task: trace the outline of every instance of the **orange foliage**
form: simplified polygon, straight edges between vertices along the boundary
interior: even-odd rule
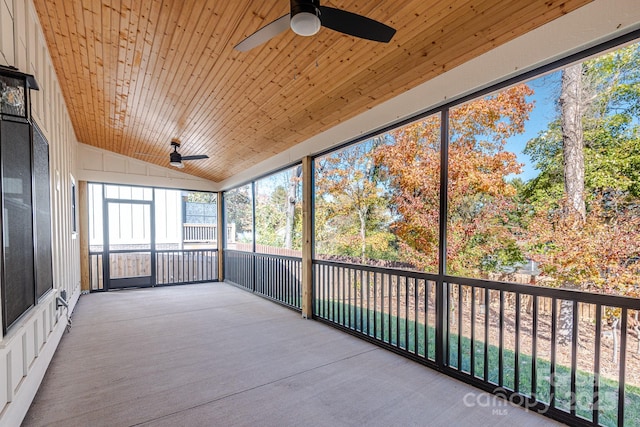
[[[572,209],[566,199],[562,201],[559,209],[542,209],[538,211],[528,226],[528,244],[532,258],[540,263],[543,269],[543,273],[557,280],[559,286],[579,287],[584,290],[633,296],[640,296],[637,279],[640,268],[640,242],[637,237],[640,223],[639,207],[621,207],[617,200],[608,200],[603,196],[592,202],[584,222],[580,215]]]
[[[448,233],[448,264],[450,273],[467,274],[478,269],[482,259],[505,245],[505,240],[513,239],[503,217],[511,207],[511,198],[516,190],[504,180],[508,175],[520,173],[521,166],[516,160],[515,154],[504,151],[507,138],[524,130],[524,125],[533,106],[525,98],[534,92],[523,83],[494,95],[473,101],[450,110],[449,123],[450,129],[448,199],[449,210]],[[379,148],[374,156],[376,162],[387,171],[393,192],[392,203],[398,215],[393,227],[395,234],[399,237],[403,258],[420,268],[430,271],[437,271],[438,249],[440,155],[440,116],[432,116],[395,131],[392,135],[396,144]]]

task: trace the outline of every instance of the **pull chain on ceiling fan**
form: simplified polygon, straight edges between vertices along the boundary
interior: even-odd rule
[[[235,49],[244,52],[252,49],[262,44],[281,33],[290,28],[297,34],[304,36],[310,36],[315,34],[319,31],[321,26],[352,36],[373,41],[388,43],[396,33],[395,29],[375,20],[348,11],[320,5],[320,0],[290,0],[290,13],[279,18],[258,30],[236,45]]]

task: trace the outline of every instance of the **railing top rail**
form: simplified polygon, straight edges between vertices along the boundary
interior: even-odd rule
[[[256,258],[257,257],[261,257],[265,258],[267,257],[279,259],[286,259],[290,260],[301,261],[302,257],[291,256],[285,255],[272,254],[266,253],[255,253]]]
[[[282,255],[265,253],[246,251],[234,249],[225,249],[225,252],[229,253],[244,254],[256,257],[268,257],[280,259],[287,259],[301,261],[301,257]]]
[[[225,248],[224,251],[228,253],[233,253],[242,254],[253,255],[254,253],[250,251],[241,250],[235,249],[231,249]]]
[[[206,252],[216,252],[219,250],[216,248],[200,248],[198,249],[169,249],[155,250],[156,253],[171,253],[180,252],[185,253]]]
[[[158,249],[152,252],[159,253],[187,252],[216,252],[219,250],[216,248],[201,248],[197,249]],[[141,253],[149,253],[153,251],[150,249],[136,249],[132,250],[111,250],[108,252],[112,254]],[[98,251],[89,251],[89,255],[104,255],[103,249]]]
[[[612,306],[624,308],[640,310],[640,299],[630,297],[595,293],[571,289],[566,289],[498,281],[458,277],[454,276],[445,276],[444,281],[448,283],[479,287],[487,289],[498,290],[531,295],[574,301],[591,304],[600,304],[603,306]]]
[[[386,274],[399,275],[412,278],[424,279],[426,280],[435,281],[438,279],[438,275],[436,274],[390,267],[380,267],[361,264],[355,264],[335,261],[314,259],[312,264],[319,265],[324,265],[355,269]]]
[[[153,251],[149,248],[140,248],[138,249],[127,249],[109,250],[110,255],[111,254],[132,254],[141,253],[148,254],[152,252]],[[97,252],[93,252],[96,254],[103,254],[104,252],[105,251],[101,251]]]

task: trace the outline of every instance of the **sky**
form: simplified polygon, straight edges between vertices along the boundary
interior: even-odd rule
[[[522,172],[519,176],[525,182],[537,176],[538,172],[534,168],[530,158],[523,153],[527,141],[538,136],[539,132],[547,128],[549,122],[553,121],[556,116],[556,110],[555,99],[557,99],[560,87],[560,70],[556,72],[542,76],[528,82],[527,83],[534,92],[534,94],[526,100],[534,102],[534,108],[530,114],[529,120],[525,123],[525,133],[513,136],[509,139],[506,145],[506,151],[514,152],[517,156],[519,162],[524,164]]]

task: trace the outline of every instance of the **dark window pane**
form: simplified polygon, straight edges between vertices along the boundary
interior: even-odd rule
[[[2,163],[3,176],[2,181],[3,216],[3,245],[4,267],[3,290],[2,294],[3,304],[4,325],[6,329],[34,303],[32,204],[31,183],[31,153],[29,137],[29,128],[27,124],[2,121],[0,130],[1,140],[0,156]]]
[[[47,143],[43,136],[35,126],[34,128],[34,182],[36,217],[35,231],[36,233],[36,291],[38,299],[51,288],[53,280],[52,271],[51,234],[50,209],[49,152]]]

